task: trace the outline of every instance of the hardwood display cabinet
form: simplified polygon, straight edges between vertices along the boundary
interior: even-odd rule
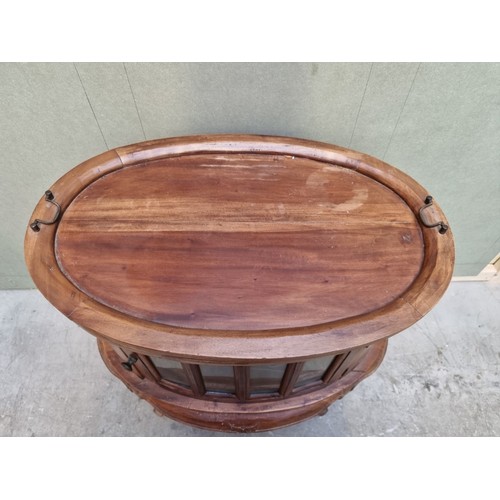
[[[192,425],[217,430],[245,432],[260,431],[292,424],[322,413],[378,367],[384,356],[389,337],[419,321],[438,301],[451,281],[454,259],[453,238],[443,213],[424,188],[399,170],[371,156],[329,144],[291,138],[244,135],[215,135],[161,139],[113,149],[78,165],[57,181],[37,204],[26,233],[25,253],[28,269],[38,289],[57,309],[98,339],[99,352],[110,371],[161,414]]]

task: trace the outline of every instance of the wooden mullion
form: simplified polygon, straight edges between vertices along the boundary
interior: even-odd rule
[[[350,371],[356,367],[359,363],[360,361],[365,355],[369,346],[364,346],[355,349],[352,351],[353,355],[349,360],[349,369]]]
[[[330,383],[333,377],[350,353],[350,351],[344,353],[336,355],[328,368],[324,374],[322,379],[324,383]]]
[[[345,358],[331,378],[331,382],[334,382],[339,379],[342,378],[344,372],[349,369],[350,364],[351,366],[351,361],[353,357],[353,352],[352,350],[346,358]]]
[[[241,401],[246,401],[249,399],[250,391],[250,368],[247,366],[233,366],[234,371],[235,389],[237,398]]]
[[[325,373],[322,380],[326,383],[330,383],[335,381],[342,377],[343,372],[347,369],[348,370],[354,366],[361,359],[365,352],[366,347],[360,347],[339,355],[335,357],[332,363]]]
[[[298,363],[291,363],[287,365],[280,387],[279,392],[281,396],[286,397],[291,394],[295,384],[297,382],[305,362],[300,362]]]
[[[194,395],[201,396],[205,394],[206,390],[200,368],[198,364],[193,364],[181,363],[183,369],[190,384],[193,391]]]
[[[161,375],[149,357],[149,356],[144,355],[140,355],[139,357],[144,365],[145,365],[151,375],[155,381],[159,382],[162,378]]]

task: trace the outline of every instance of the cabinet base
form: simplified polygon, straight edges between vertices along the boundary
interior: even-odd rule
[[[99,339],[98,344],[100,353],[108,369],[133,392],[152,405],[156,413],[189,425],[206,429],[228,432],[241,432],[246,433],[264,431],[279,428],[298,423],[312,417],[325,414],[330,404],[341,398],[350,391],[362,380],[375,371],[383,359],[387,346],[387,339],[378,341],[370,345],[361,359],[353,369],[334,382],[309,391],[286,397],[269,398],[265,400],[240,402],[229,398],[215,398],[192,397],[180,394],[157,384],[153,379],[141,378],[136,374],[122,369],[122,361],[109,343]]]

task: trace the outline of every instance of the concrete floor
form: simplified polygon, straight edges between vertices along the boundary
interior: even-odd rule
[[[257,436],[496,436],[500,434],[500,281],[496,279],[488,282],[453,282],[441,302],[418,324],[391,339],[386,357],[378,371],[340,401],[331,406],[326,415],[284,429],[257,434]],[[107,371],[97,351],[95,339],[67,319],[53,307],[35,290],[0,291],[0,436],[222,436],[226,434],[195,429],[156,415],[147,403],[139,399]]]

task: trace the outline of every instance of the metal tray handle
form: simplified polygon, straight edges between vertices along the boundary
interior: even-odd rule
[[[61,206],[55,201],[53,193],[49,189],[45,193],[45,200],[53,204],[57,209],[55,214],[52,220],[45,220],[35,219],[30,225],[31,229],[36,232],[40,231],[40,224],[49,225],[54,224],[58,219],[60,215],[61,210]]]
[[[444,234],[448,231],[449,226],[444,223],[443,221],[439,221],[435,223],[429,223],[423,215],[423,211],[433,205],[433,199],[430,195],[425,198],[425,205],[419,209],[419,216],[421,221],[423,225],[429,228],[437,227],[439,226],[439,234]]]

